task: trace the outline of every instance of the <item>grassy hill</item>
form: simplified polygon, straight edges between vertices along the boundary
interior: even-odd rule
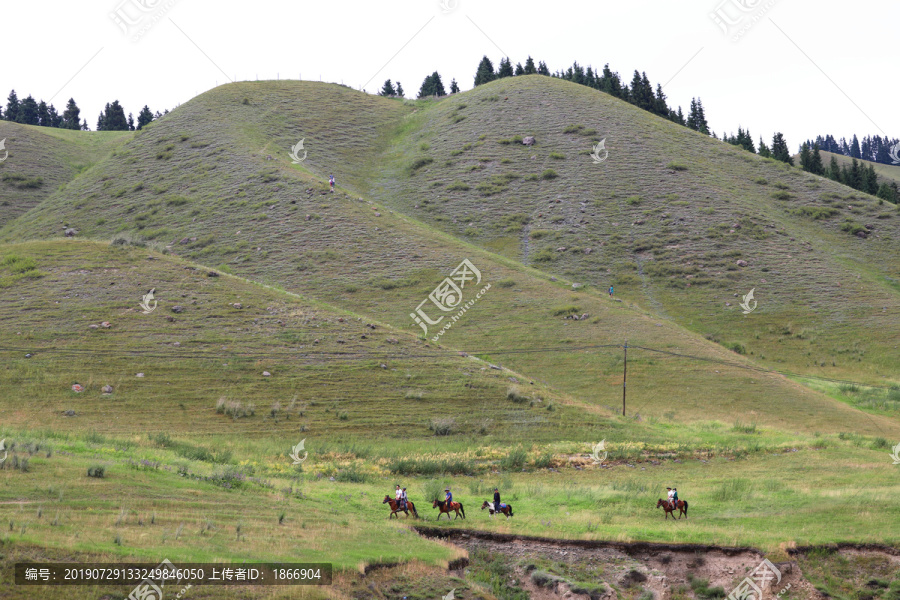
[[[892,180],[900,185],[900,165],[890,165],[862,160],[857,161],[868,167],[870,163],[874,168],[880,182],[887,181],[889,184]],[[849,167],[853,158],[840,154],[823,151],[821,152],[823,164],[827,166],[830,162],[832,156],[834,156],[840,166],[846,165]],[[795,163],[799,159],[795,158]]]
[[[99,557],[105,560],[298,560],[314,555],[335,563],[345,577],[334,597],[359,584],[353,571],[367,564],[418,559],[415,583],[461,555],[458,549],[412,536],[406,527],[387,522],[381,498],[400,482],[433,521],[430,500],[449,484],[470,513],[466,526],[562,538],[754,545],[783,558],[792,546],[847,541],[898,543],[896,481],[888,452],[900,436],[897,333],[900,266],[894,250],[900,214],[869,197],[695,134],[586,88],[548,78],[519,76],[438,101],[404,101],[368,96],[341,86],[307,82],[249,82],[222,86],[197,97],[140,132],[99,137],[74,131],[43,142],[38,128],[16,127],[17,144],[29,138],[49,156],[48,163],[19,151],[2,167],[55,183],[31,188],[33,207],[0,227],[0,436],[12,450],[0,469],[6,557]],[[438,337],[449,317],[426,333],[409,316],[464,258],[480,270],[481,282],[463,287],[467,311]],[[672,481],[699,507],[690,522],[670,524],[652,506]],[[516,521],[489,521],[477,508],[496,484],[517,508]],[[29,597],[9,584],[10,569],[0,570],[0,596]],[[621,416],[624,342],[628,343],[627,416]],[[759,308],[744,316],[737,304],[754,287]],[[611,154],[598,165],[587,154],[602,137]],[[288,452],[303,439],[309,460],[294,466]],[[302,139],[308,156],[292,165],[288,149]],[[158,305],[146,315],[138,302],[152,288]],[[602,466],[589,456],[600,439],[609,453]],[[875,224],[862,238],[842,222]],[[79,230],[74,239],[60,239],[62,223]],[[324,183],[331,172],[339,182],[333,195]],[[123,592],[97,587],[85,598]],[[90,168],[69,167],[81,152]],[[461,598],[494,596],[466,589]],[[533,148],[515,141],[534,134]],[[106,477],[86,476],[101,465]]]
[[[62,186],[106,156],[118,145],[132,136],[127,132],[85,132],[27,126],[0,120],[0,139],[5,139],[5,145],[8,156],[0,165],[0,227],[31,209]],[[54,223],[51,234],[62,234],[64,223]]]

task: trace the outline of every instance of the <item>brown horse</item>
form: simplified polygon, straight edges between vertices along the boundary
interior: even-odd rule
[[[687,519],[688,501],[678,500],[677,503],[676,508],[673,508],[668,500],[658,499],[657,508],[661,507],[664,509],[666,520],[670,512],[675,519],[674,512],[677,508],[680,512],[677,518],[681,519],[681,515],[684,515]]]
[[[514,516],[513,511],[511,504],[506,503],[505,505],[501,507],[499,512],[503,514],[508,518]],[[485,500],[482,506],[482,511],[486,508],[488,509],[491,517],[497,512],[493,507],[493,503],[486,501]]]
[[[449,513],[454,510],[456,514],[454,520],[460,516],[460,511],[462,512],[462,516],[465,520],[465,512],[462,503],[454,501],[448,505],[447,501],[444,501],[435,499],[433,502],[433,508],[439,508],[438,520],[441,515],[446,513],[448,517],[448,521],[450,519]]]
[[[382,503],[388,503],[391,509],[391,512],[388,518],[395,517],[399,518],[397,512],[405,512],[407,517],[408,517],[411,511],[414,517],[418,518],[417,512],[412,501],[407,500],[406,505],[407,505],[407,509],[400,508],[396,500],[387,495],[386,495]]]

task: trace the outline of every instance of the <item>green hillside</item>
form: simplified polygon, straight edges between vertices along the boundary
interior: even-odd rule
[[[0,140],[5,140],[5,146],[8,157],[0,163],[0,227],[26,212],[101,159],[107,156],[115,147],[131,137],[128,132],[83,132],[51,128],[27,126],[0,120]],[[50,235],[60,235],[64,230],[65,223],[53,223]]]
[[[11,156],[0,167],[0,202],[0,312],[0,436],[10,453],[0,466],[4,536],[0,596],[27,599],[31,590],[11,585],[10,559],[216,561],[329,559],[341,573],[333,590],[191,590],[192,597],[437,597],[457,584],[460,598],[502,599],[483,554],[473,553],[467,575],[444,571],[464,550],[412,534],[405,519],[390,522],[381,499],[398,483],[407,485],[423,519],[436,523],[431,501],[448,485],[466,505],[467,520],[442,525],[558,538],[756,546],[779,561],[798,545],[844,542],[900,544],[896,473],[889,452],[900,437],[900,260],[896,256],[900,211],[865,195],[697,134],[588,88],[547,77],[520,76],[438,100],[409,101],[370,96],[339,85],[308,82],[244,82],[215,87],[135,133],[60,132],[0,123]],[[693,504],[690,521],[668,522],[654,505],[673,482]],[[383,595],[358,575],[366,565],[408,563]],[[490,519],[478,509],[496,485],[517,508],[515,520]],[[464,259],[479,273],[455,291],[444,284]],[[129,590],[96,586],[79,598],[123,597]],[[412,319],[418,306],[443,321],[424,330]],[[442,285],[452,291],[445,314],[428,298]],[[745,315],[738,304],[752,288],[759,306]],[[643,587],[627,585],[621,600],[646,600]],[[602,138],[610,156],[596,164],[589,154]],[[290,453],[302,439],[309,457],[294,465]],[[294,165],[288,151],[302,139],[306,158]],[[44,598],[68,598],[66,588],[41,589]],[[722,585],[735,585],[744,574],[722,572]],[[681,600],[704,600],[696,589],[676,592]],[[63,240],[63,225],[78,232]]]
[[[874,168],[880,182],[897,182],[900,186],[900,165],[890,165],[862,160],[857,161],[867,167],[871,164]],[[821,153],[823,164],[828,165],[833,155],[841,167],[846,164],[849,168],[853,158],[840,154],[822,151]]]

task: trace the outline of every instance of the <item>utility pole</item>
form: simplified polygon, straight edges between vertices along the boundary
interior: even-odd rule
[[[623,380],[623,406],[622,410],[623,418],[626,414],[626,388],[627,366],[627,339],[624,346],[624,357]]]

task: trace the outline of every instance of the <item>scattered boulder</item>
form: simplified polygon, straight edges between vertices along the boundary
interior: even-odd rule
[[[74,237],[78,232],[76,229],[72,228],[66,228],[63,234],[67,237]]]
[[[216,277],[219,277],[219,275],[217,272],[213,271],[209,271],[207,274],[207,276],[212,278]]]
[[[267,371],[263,371],[262,374],[263,377],[270,377],[271,375],[271,373]]]
[[[33,357],[33,355],[33,354],[29,353],[25,354],[25,359]]]
[[[113,387],[109,385],[104,385],[101,390],[104,395],[109,395],[113,393]]]
[[[145,376],[143,372],[140,372],[136,374],[137,379],[138,378],[144,378],[144,376]]]
[[[385,369],[387,369],[388,368],[386,364],[382,363],[381,365],[380,363],[380,368]]]
[[[573,283],[572,286],[573,289],[576,290],[584,286],[582,285],[584,284],[574,283]]]
[[[84,387],[79,384],[73,384],[71,388],[73,392],[80,393],[84,391]]]
[[[737,261],[736,262],[737,266],[741,267],[745,267],[749,266],[749,263],[746,261],[742,259],[741,259]]]
[[[864,230],[861,230],[856,233],[856,235],[857,237],[862,238],[864,239],[868,237],[868,233]]]
[[[175,317],[169,316],[166,317],[167,321],[171,322],[175,322],[176,321]]]
[[[177,313],[182,313],[184,309],[183,308],[183,307],[179,305],[176,305],[171,308],[172,312]]]
[[[77,416],[74,410],[69,409],[64,411],[63,412],[64,416],[71,417]]]
[[[99,329],[100,326],[96,324],[92,324],[88,326],[89,328],[94,330]]]
[[[242,309],[242,304],[240,303],[233,303],[232,306],[236,309]]]
[[[592,252],[592,248],[590,247],[586,248],[584,250],[585,255],[586,254],[590,254]]]
[[[535,137],[533,136],[525,136],[522,141],[523,145],[530,146],[534,145],[535,143]]]
[[[105,321],[100,323],[100,326],[104,328],[110,328],[111,326],[111,324],[109,322]]]

